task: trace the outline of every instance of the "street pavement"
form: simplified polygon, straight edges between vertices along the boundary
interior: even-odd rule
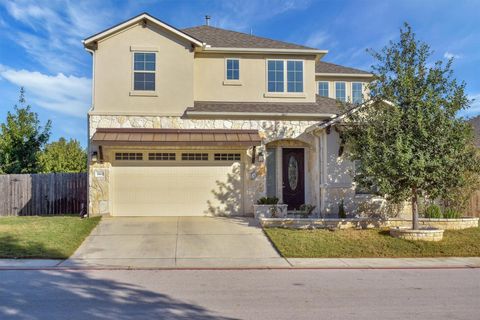
[[[480,309],[480,269],[465,268],[461,269],[381,270],[377,269],[323,270],[97,270],[0,270],[0,319],[90,319],[263,319],[428,319],[479,319]]]

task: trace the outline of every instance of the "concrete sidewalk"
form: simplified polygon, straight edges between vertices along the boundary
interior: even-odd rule
[[[285,258],[281,258],[284,262],[280,264],[278,261],[268,261],[267,259],[259,261],[255,259],[249,262],[245,260],[240,261],[221,259],[197,259],[187,264],[175,267],[173,266],[162,266],[152,265],[148,263],[142,266],[123,266],[119,265],[109,266],[90,266],[82,265],[78,266],[66,264],[61,260],[17,259],[0,259],[0,270],[23,269],[132,269],[150,269],[154,270],[169,269],[424,269],[447,268],[480,268],[480,257],[447,257],[443,258]]]

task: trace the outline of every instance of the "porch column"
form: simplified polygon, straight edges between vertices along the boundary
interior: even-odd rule
[[[277,198],[279,199],[279,203],[283,203],[283,181],[282,164],[283,160],[282,159],[282,148],[280,147],[276,147],[276,179],[277,183],[276,185],[277,191],[276,189]]]

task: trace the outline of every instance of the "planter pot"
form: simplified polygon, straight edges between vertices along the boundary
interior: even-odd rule
[[[256,219],[263,218],[273,218],[271,217],[280,218],[285,218],[287,215],[287,209],[288,205],[287,204],[265,205],[260,205],[256,204],[255,206],[254,204],[254,216]]]
[[[444,230],[435,228],[425,228],[417,230],[413,230],[408,228],[400,227],[390,228],[390,235],[394,237],[406,240],[419,241],[442,241],[443,237]]]

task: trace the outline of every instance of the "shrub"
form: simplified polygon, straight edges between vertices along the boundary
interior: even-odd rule
[[[456,210],[452,208],[446,208],[443,213],[443,218],[448,219],[457,219],[461,217],[461,215],[460,211]]]
[[[338,215],[340,219],[344,219],[346,218],[346,214],[344,206],[344,201],[342,200],[339,205]]]
[[[427,218],[442,218],[442,215],[440,207],[437,205],[430,205],[425,209],[424,213],[424,217]]]
[[[278,203],[279,199],[276,197],[263,197],[258,200],[257,199],[257,204],[260,205],[274,205]]]
[[[308,217],[313,211],[316,207],[315,205],[307,204],[302,204],[299,208],[300,214],[304,217]]]

